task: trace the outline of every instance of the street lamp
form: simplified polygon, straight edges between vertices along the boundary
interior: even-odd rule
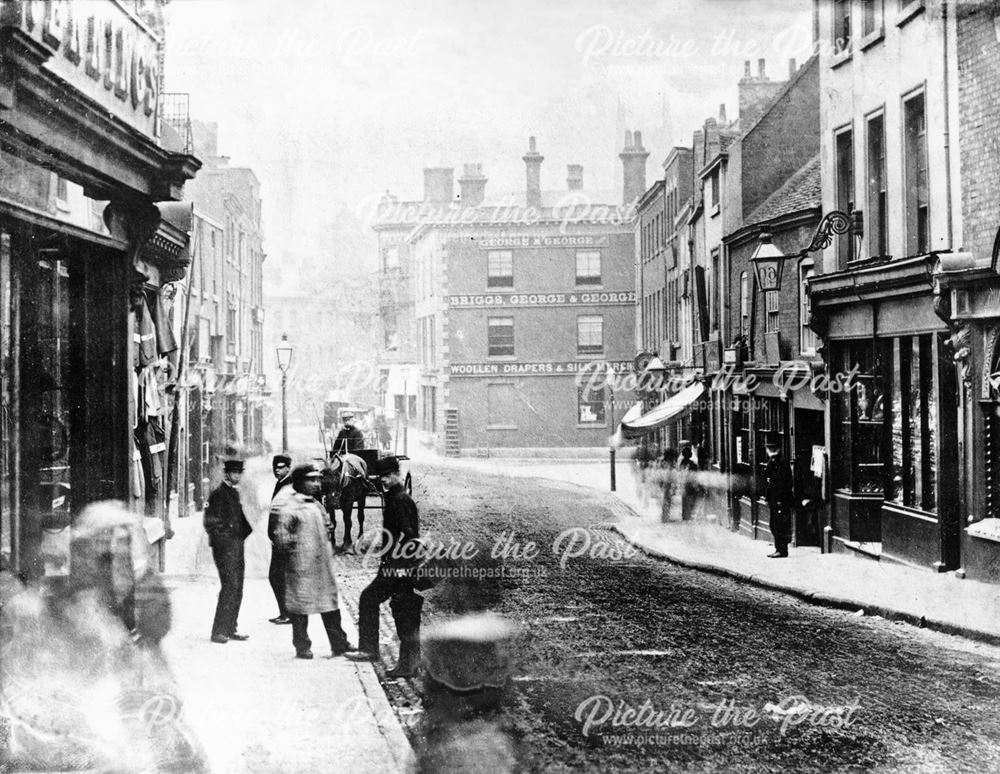
[[[286,397],[287,375],[292,359],[293,348],[288,341],[287,334],[283,333],[281,341],[276,349],[278,362],[278,366],[282,374],[282,451],[286,451],[289,447],[288,439],[287,416],[287,401]]]
[[[608,390],[609,396],[609,407],[611,436],[612,440],[609,446],[610,468],[610,491],[616,491],[616,450],[614,444],[614,438],[616,434],[614,423],[614,382],[615,374],[612,365],[606,362],[605,384]]]
[[[753,264],[758,287],[764,292],[780,290],[783,267],[786,256],[773,244],[771,234],[763,231],[759,236],[759,243],[750,259]]]

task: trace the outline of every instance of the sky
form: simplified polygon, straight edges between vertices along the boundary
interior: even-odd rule
[[[725,102],[729,119],[737,115],[737,85],[746,60],[766,59],[767,73],[776,80],[787,78],[789,58],[803,62],[810,54],[812,0],[511,0],[503,3],[474,0],[361,0],[174,0],[168,6],[166,91],[190,93],[193,118],[218,122],[220,151],[235,165],[252,167],[261,181],[266,252],[272,268],[289,261],[309,261],[317,253],[340,249],[330,235],[334,223],[354,216],[364,225],[381,193],[388,190],[404,199],[421,199],[424,166],[454,166],[457,179],[464,163],[481,162],[488,179],[487,196],[523,190],[528,135],[535,135],[543,157],[542,188],[565,188],[566,164],[583,163],[586,189],[607,190],[621,187],[620,127],[641,131],[648,151],[647,183],[659,178],[662,161],[673,144],[690,144],[692,131]],[[356,257],[339,254],[339,265]]]

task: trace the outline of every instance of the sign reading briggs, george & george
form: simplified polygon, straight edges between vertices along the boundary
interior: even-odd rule
[[[477,240],[478,246],[482,249],[527,248],[576,247],[594,247],[608,245],[608,235],[514,235],[489,237]]]
[[[1,0],[0,5],[0,27],[16,27],[51,51],[52,55],[45,63],[45,68],[103,107],[110,113],[151,138],[155,136],[159,83],[158,39],[144,24],[113,0],[89,0],[85,2],[62,0]]]
[[[545,306],[567,306],[592,304],[609,305],[633,305],[636,301],[635,291],[591,291],[593,292],[564,293],[490,294],[449,295],[448,300],[449,307],[522,307]]]

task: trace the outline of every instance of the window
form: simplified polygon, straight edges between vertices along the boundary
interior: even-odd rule
[[[509,250],[497,250],[487,252],[488,271],[487,282],[487,287],[513,287],[513,252]]]
[[[510,317],[488,317],[488,356],[514,356],[514,319]]]
[[[747,271],[743,271],[740,276],[740,335],[745,336],[749,336],[750,322],[750,294],[749,275]]]
[[[578,250],[576,253],[576,285],[600,285],[602,281],[601,272],[601,255],[600,251],[592,250]]]
[[[906,243],[908,255],[919,255],[927,252],[929,248],[929,203],[926,128],[924,104],[924,95],[920,94],[904,102],[904,149],[906,208]]]
[[[717,171],[712,174],[710,179],[711,193],[711,206],[714,208],[719,206],[720,190],[719,172]]]
[[[67,180],[60,176],[56,176],[55,197],[58,205],[65,209],[68,207],[68,189]]]
[[[833,25],[833,47],[835,55],[842,54],[849,52],[851,47],[851,0],[834,0],[833,7],[834,16]]]
[[[870,119],[867,124],[868,166],[868,216],[869,254],[873,257],[883,257],[888,254],[887,241],[887,207],[885,139],[885,128],[884,115],[880,114]]]
[[[720,250],[717,248],[711,251],[711,269],[710,288],[711,296],[709,304],[710,306],[710,330],[717,331],[719,327],[719,301],[721,293],[720,283],[721,279],[720,274]]]
[[[837,209],[848,214],[854,209],[853,133],[849,128],[835,134],[836,162],[836,183]],[[838,236],[837,246],[839,265],[843,268],[849,260],[854,260],[853,234],[847,233]]]
[[[383,253],[384,257],[384,270],[390,270],[398,268],[399,264],[399,250],[398,246],[395,246],[384,249]]]
[[[809,326],[811,315],[811,302],[807,290],[808,280],[815,275],[814,264],[810,259],[799,264],[800,318],[800,351],[805,354],[815,354],[817,339],[815,332]]]
[[[833,466],[834,486],[847,489],[855,494],[881,494],[884,490],[884,473],[881,449],[884,417],[883,372],[886,367],[883,342],[879,342],[877,347],[869,340],[858,340],[843,343],[834,359],[840,373],[857,373],[853,389],[831,394],[832,430],[835,440],[831,462]]]
[[[578,424],[597,424],[602,425],[606,424],[606,419],[604,395],[605,389],[594,389],[584,385],[577,385],[578,407]]]
[[[599,315],[589,315],[577,317],[577,336],[578,340],[577,351],[579,355],[603,355],[603,317]]]
[[[933,343],[930,335],[900,337],[892,340],[892,367],[887,386],[888,405],[892,408],[890,422],[892,443],[888,500],[903,505],[929,511],[936,510],[935,444],[936,440],[936,380],[933,371]]]
[[[779,447],[787,456],[789,451],[788,430],[788,409],[786,404],[776,397],[753,396],[754,421],[754,447],[756,464],[755,491],[761,498],[764,494],[765,478],[764,473],[768,459],[765,447],[771,432],[779,435]]]
[[[780,291],[767,291],[765,295],[766,318],[765,325],[765,332],[771,333],[779,331],[780,321]]]
[[[863,15],[862,20],[862,36],[867,37],[883,31],[883,0],[861,0],[862,10]]]

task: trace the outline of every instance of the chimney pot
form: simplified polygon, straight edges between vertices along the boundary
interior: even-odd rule
[[[761,79],[766,78],[765,67],[765,58],[758,58],[758,74]]]
[[[719,110],[719,123],[723,124],[727,123],[726,108],[725,103],[720,103]]]
[[[537,152],[536,145],[536,140],[535,136],[529,136],[529,152],[533,153]]]
[[[529,152],[522,158],[525,163],[526,171],[526,205],[531,208],[540,209],[542,205],[540,178],[540,168],[544,157],[538,153],[535,136],[530,136],[529,141]]]
[[[625,130],[624,149],[628,150],[633,147],[633,136],[631,130]]]
[[[642,143],[642,136],[640,131],[635,131],[633,135],[633,146],[635,150],[640,152],[644,150]]]
[[[626,131],[625,146],[623,150],[619,155],[623,165],[623,204],[628,205],[636,201],[646,191],[646,162],[649,154],[642,146],[641,132],[637,131],[634,134],[630,131]]]
[[[475,207],[481,205],[485,197],[485,190],[487,179],[482,173],[482,163],[466,163],[464,167],[463,177],[459,179],[460,191],[460,201],[463,206]]]
[[[789,58],[789,78],[791,78],[795,73],[797,69],[796,66],[796,58]]]
[[[747,78],[752,78],[751,69],[751,60],[745,60],[744,77]]]
[[[581,190],[583,187],[583,166],[578,164],[569,164],[567,167],[567,186],[568,190]]]

